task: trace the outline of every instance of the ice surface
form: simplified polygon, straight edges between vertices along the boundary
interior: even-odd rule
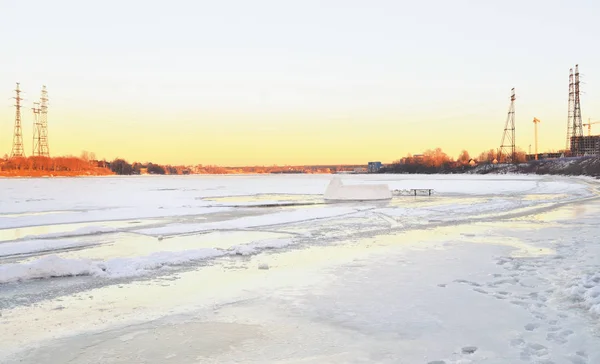
[[[389,189],[433,188],[437,195],[429,197],[395,197],[385,202],[319,203],[331,176],[211,176],[54,179],[0,179],[0,226],[0,361],[15,351],[15,362],[32,363],[54,361],[78,363],[93,361],[167,363],[253,361],[257,362],[408,363],[600,363],[600,340],[592,334],[598,331],[600,250],[595,239],[600,233],[597,219],[600,209],[597,187],[594,180],[543,176],[471,176],[359,175],[343,177],[346,185],[388,184]],[[176,313],[186,313],[180,321],[171,316]]]
[[[240,245],[236,245],[228,249],[207,248],[199,249],[190,249],[179,251],[167,251],[157,252],[144,256],[116,258],[105,260],[79,259],[71,259],[60,257],[56,255],[51,255],[21,263],[6,264],[0,265],[0,284],[33,279],[87,275],[110,278],[136,277],[161,268],[228,255],[250,255],[257,254],[265,250],[283,248],[294,244],[293,239],[269,239],[271,240],[258,241]],[[2,250],[4,244],[0,245],[0,257],[5,253],[10,254],[48,250],[47,242],[30,241],[29,247],[19,247],[17,243],[12,243],[9,248]],[[74,242],[63,241],[53,248],[78,246]]]
[[[312,208],[299,208],[292,211],[286,211],[256,216],[251,216],[219,222],[194,224],[193,223],[185,224],[177,223],[155,228],[150,228],[137,230],[137,233],[153,235],[165,235],[189,233],[216,230],[239,229],[251,228],[294,223],[311,220],[315,220],[341,216],[354,213],[363,210],[371,208],[362,206],[353,207],[332,207],[328,206],[320,209]]]
[[[229,250],[233,250],[235,254],[240,255],[249,255],[257,253],[263,250],[280,248],[287,247],[294,244],[294,241],[291,239],[272,239],[268,240],[255,242],[249,244],[239,245],[234,246]]]
[[[278,202],[276,193],[283,193],[281,201],[303,202],[311,196],[319,196],[331,180],[328,176],[247,176],[171,178],[158,177],[61,179],[40,179],[0,180],[0,184],[12,194],[0,202],[0,225],[5,227],[0,233],[5,242],[0,244],[0,257],[39,253],[40,262],[29,259],[4,268],[5,281],[24,280],[43,277],[44,270],[51,276],[78,275],[87,274],[95,276],[133,276],[181,261],[181,256],[189,255],[194,261],[221,256],[213,253],[198,260],[195,247],[181,248],[166,246],[165,252],[140,249],[139,256],[128,254],[120,263],[131,265],[130,271],[115,266],[119,257],[103,258],[95,254],[60,254],[51,261],[59,265],[78,260],[73,271],[62,267],[48,267],[47,255],[67,249],[83,249],[101,244],[109,233],[127,231],[159,237],[161,242],[167,237],[227,230],[273,229],[298,224],[314,222],[318,226],[327,226],[324,220],[372,217],[378,218],[373,226],[349,225],[336,236],[392,228],[399,228],[445,222],[468,221],[484,214],[506,213],[527,207],[543,206],[547,199],[528,198],[537,195],[563,196],[557,202],[591,195],[586,184],[538,177],[460,176],[346,176],[343,188],[366,187],[384,182],[395,188],[434,188],[438,193],[437,197],[418,200],[400,199],[384,206],[366,203],[334,205],[298,206],[277,209],[247,210],[224,207],[231,199],[258,195],[258,201]],[[284,239],[279,246],[268,247],[268,243],[243,244],[236,247],[238,255],[254,254],[264,250],[288,247],[292,241]],[[124,218],[137,218],[118,225],[110,222]],[[335,238],[336,234],[324,232],[320,235],[327,239]],[[108,264],[109,270],[95,269],[99,264]],[[57,223],[78,227],[60,229]],[[447,198],[444,194],[449,196],[464,195],[463,199]],[[115,250],[124,244],[116,240]],[[28,265],[28,269],[19,268],[20,263]],[[20,228],[36,224],[36,228]],[[302,232],[303,236],[310,236],[311,232]],[[212,248],[222,251],[216,243]],[[147,223],[148,216],[156,219]],[[36,230],[52,232],[31,233]],[[240,212],[231,215],[232,209]],[[86,263],[95,266],[87,269]],[[19,238],[11,242],[11,236]]]
[[[56,238],[77,236],[84,235],[91,235],[103,233],[113,232],[117,231],[117,228],[106,226],[96,226],[92,225],[90,226],[86,226],[72,231],[64,232],[49,233],[34,235],[27,235],[21,238],[21,239],[25,240],[30,239],[45,239]]]
[[[86,246],[97,244],[99,242],[85,242],[70,240],[35,240],[30,240],[7,243],[0,243],[0,258],[13,255],[20,255],[38,252],[49,252],[63,249]]]

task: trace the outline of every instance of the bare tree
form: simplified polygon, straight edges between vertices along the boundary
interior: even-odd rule
[[[468,151],[464,150],[462,150],[457,160],[457,162],[463,165],[467,165],[471,159],[469,154]]]

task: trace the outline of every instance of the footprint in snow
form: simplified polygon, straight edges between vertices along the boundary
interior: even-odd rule
[[[582,351],[577,351],[575,354],[570,356],[570,360],[572,364],[588,364],[589,362],[588,356],[586,352]]]
[[[476,282],[466,280],[462,279],[458,279],[458,280],[453,281],[457,283],[462,283],[470,285],[476,287],[481,287],[481,284],[480,284]]]
[[[535,363],[540,363],[539,358],[548,355],[548,350],[545,346],[538,343],[533,343],[525,344],[524,347],[520,354],[521,359],[526,360],[531,360],[534,356],[538,361]]]
[[[472,354],[476,352],[478,348],[475,346],[467,346],[462,348],[462,353],[465,354]]]
[[[540,325],[536,323],[529,323],[524,326],[525,330],[529,331],[533,331],[538,328],[540,327]]]

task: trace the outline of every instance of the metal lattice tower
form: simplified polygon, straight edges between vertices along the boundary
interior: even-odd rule
[[[20,96],[21,90],[20,92],[19,83],[16,83],[16,95],[14,98],[16,101],[15,106],[16,110],[13,139],[13,143],[10,156],[11,158],[16,157],[25,157],[22,134],[21,115],[21,103],[22,99]]]
[[[40,128],[39,115],[40,113],[39,102],[34,102],[33,105],[34,105],[32,109],[34,118],[33,127],[33,143],[32,156],[40,156]]]
[[[501,157],[506,156],[506,161],[515,162],[516,160],[515,156],[516,152],[515,143],[515,107],[514,102],[516,98],[515,95],[515,90],[513,87],[511,90],[510,104],[507,118],[502,139],[500,149],[498,155],[498,162],[501,162]]]
[[[573,120],[573,136],[576,140],[574,154],[579,156],[583,154],[582,146],[581,144],[583,141],[583,126],[581,114],[580,99],[580,83],[578,65],[575,66],[574,83],[574,97]]]
[[[574,79],[573,70],[572,67],[569,71],[569,84],[568,119],[567,131],[566,144],[566,149],[569,150],[571,149],[571,139],[574,133],[573,130],[574,130],[573,126],[574,126],[573,120],[574,98]]]
[[[48,103],[48,96],[45,84],[41,92],[39,112],[39,127],[38,152],[37,156],[50,157],[48,141],[48,127],[47,123]]]
[[[567,148],[573,156],[583,156],[587,149],[584,144],[585,142],[583,132],[583,124],[581,115],[580,96],[580,76],[578,66],[576,64],[574,74],[572,69],[570,69],[569,84],[569,106],[568,117],[567,140]]]

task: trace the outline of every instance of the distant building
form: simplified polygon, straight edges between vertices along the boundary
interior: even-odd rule
[[[600,136],[596,135],[592,136],[571,137],[570,142],[570,152],[575,153],[578,149],[580,154],[585,155],[600,155]]]
[[[368,173],[377,173],[382,167],[382,163],[378,161],[374,162],[368,162],[368,167],[367,169]]]

